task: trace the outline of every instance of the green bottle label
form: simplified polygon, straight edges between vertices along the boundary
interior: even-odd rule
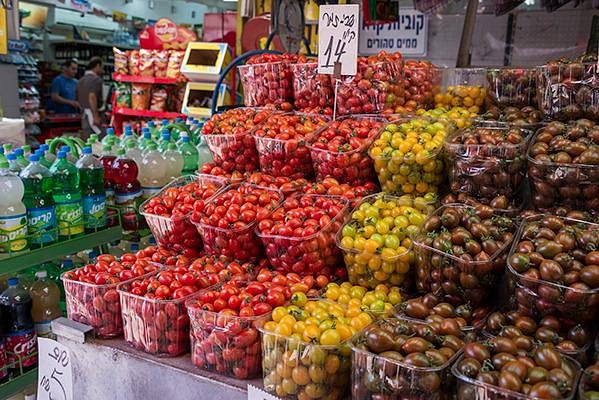
[[[19,214],[17,215],[0,217],[0,252],[14,252],[24,250],[27,246],[27,218],[26,214]]]
[[[95,195],[91,196],[83,196],[82,200],[83,208],[84,225],[86,229],[92,229],[105,227],[107,223],[106,212],[106,199],[105,195]]]
[[[82,203],[80,200],[74,201],[60,201],[56,199],[55,200],[56,213],[60,236],[71,236],[80,234],[84,232],[83,213]]]
[[[45,207],[41,208],[27,208],[28,220],[28,229],[30,236],[30,242],[34,244],[40,244],[51,243],[57,240],[55,228],[57,222],[56,220],[55,207]]]

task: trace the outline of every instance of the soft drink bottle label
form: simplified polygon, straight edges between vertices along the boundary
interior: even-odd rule
[[[44,207],[42,208],[31,208],[27,210],[28,222],[28,228],[31,243],[36,244],[42,244],[55,242],[57,239],[57,235],[54,229],[57,223],[56,215],[54,207]]]
[[[83,214],[83,210],[81,201],[69,201],[65,202],[55,201],[57,221],[59,228],[59,235],[64,236],[76,235],[84,232]]]
[[[115,193],[114,189],[110,188],[105,188],[106,200],[106,205],[109,206],[114,206],[115,204]]]
[[[92,229],[105,227],[107,223],[106,212],[106,195],[96,195],[92,196],[82,196],[83,213],[84,225],[85,229]]]
[[[149,199],[149,198],[154,196],[159,193],[162,189],[162,187],[143,187],[142,194],[143,199]]]
[[[7,378],[9,371],[6,351],[3,337],[0,337],[0,382],[1,382],[6,378]]]
[[[27,217],[25,213],[12,216],[0,217],[0,252],[20,251],[26,248],[27,244]],[[8,244],[1,244],[6,243]]]
[[[137,190],[139,191],[131,192],[117,193],[115,196],[115,201],[118,206],[131,205],[135,205],[136,203],[137,198],[141,196],[142,193],[141,190]]]
[[[37,357],[36,353],[37,349],[37,338],[34,329],[27,329],[16,333],[4,334],[5,347],[7,354],[7,359],[9,364],[18,363],[20,357],[22,361],[22,364],[24,368],[33,366],[37,364]]]

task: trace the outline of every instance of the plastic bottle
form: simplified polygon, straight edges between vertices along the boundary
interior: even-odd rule
[[[56,209],[56,213],[59,230],[59,239],[68,239],[80,235],[84,233],[83,212],[79,182],[80,184],[80,178],[78,169],[66,159],[66,153],[62,151],[58,153],[58,158],[51,166],[50,171],[53,176],[54,185],[53,196]]]
[[[187,136],[182,136],[182,142],[179,147],[179,151],[183,159],[183,169],[182,171],[183,175],[188,175],[195,174],[198,169],[198,165],[199,155],[198,151],[190,142],[190,138]]]
[[[89,254],[89,258],[88,262],[91,263],[95,263],[99,254],[95,251],[91,251]]]
[[[75,164],[77,162],[77,158],[75,157],[71,151],[71,147],[69,146],[62,146],[60,149],[60,151],[62,151],[66,153],[67,155],[67,159],[71,164]]]
[[[103,165],[104,169],[104,186],[107,206],[114,206],[115,202],[115,196],[114,187],[115,183],[113,177],[113,171],[112,164],[116,158],[112,153],[110,145],[105,145],[100,159]]]
[[[100,157],[102,152],[103,146],[99,139],[98,135],[94,133],[95,134],[91,134],[87,141],[87,146],[89,146],[92,148],[92,152],[95,156],[99,158]]]
[[[142,151],[138,148],[137,144],[132,142],[128,142],[126,145],[126,156],[131,159],[135,161],[138,166],[141,165],[142,153]]]
[[[24,156],[24,152],[22,148],[18,148],[16,149],[15,149],[14,153],[16,156],[16,160],[22,168],[24,168],[29,164],[27,160],[26,160]]]
[[[76,166],[79,171],[80,177],[80,185],[82,197],[84,227],[86,232],[94,232],[107,226],[106,194],[104,188],[104,170],[103,163],[92,155],[92,147],[85,147],[83,150],[83,156],[77,161]]]
[[[148,128],[144,127],[143,129],[142,127],[142,138],[139,139],[138,146],[139,150],[142,152],[146,149],[148,144],[153,141],[152,140],[152,139],[150,131]]]
[[[126,147],[128,143],[132,143],[137,146],[138,142],[137,138],[134,134],[131,125],[126,125],[124,133],[124,137],[121,141],[122,145]]]
[[[135,242],[130,243],[129,252],[135,254],[138,250],[139,252],[139,243]]]
[[[160,137],[160,133],[155,124],[154,121],[149,121],[147,125],[149,131],[153,140],[158,140]]]
[[[41,164],[38,153],[29,157],[30,164],[19,174],[24,186],[24,196],[23,201],[27,210],[27,219],[28,225],[29,243],[32,248],[37,248],[57,241],[57,233],[56,229],[57,220],[55,206],[53,198],[53,191],[54,185],[52,175],[48,168]]]
[[[175,143],[170,143],[167,149],[164,154],[165,159],[167,164],[167,175],[170,181],[177,178],[181,176],[183,168],[184,162],[183,158],[177,147]]]
[[[39,163],[45,167],[49,169],[52,164],[49,160],[45,158],[45,154],[44,150],[40,149],[37,149],[34,154],[36,154],[39,158]]]
[[[52,153],[49,150],[49,145],[47,144],[43,144],[38,148],[44,151],[44,156],[48,161],[53,162],[56,158],[56,156]]]
[[[8,288],[0,294],[0,314],[2,317],[0,320],[0,328],[4,339],[8,362],[17,367],[10,370],[15,374],[20,373],[18,363],[21,357],[23,369],[28,371],[36,367],[37,363],[37,342],[34,328],[34,324],[31,316],[32,300],[29,294],[20,284],[18,278],[14,277],[8,279]]]
[[[9,371],[7,367],[8,363],[7,356],[5,349],[4,338],[2,334],[2,328],[0,325],[0,385],[1,385],[7,382],[9,378]],[[4,317],[0,311],[0,313],[0,320]]]
[[[200,169],[204,164],[213,162],[213,158],[208,146],[205,140],[203,135],[199,135],[199,142],[197,146],[198,154],[198,169]]]
[[[119,258],[125,253],[124,249],[120,247],[120,241],[110,242],[109,254],[115,256],[113,257]]]
[[[137,202],[142,194],[140,182],[137,180],[138,174],[138,167],[134,161],[126,157],[124,148],[117,151],[117,157],[112,165],[113,169],[119,173],[113,176],[115,183],[115,205],[121,209],[121,217],[124,231],[137,231],[138,226],[137,221]]]
[[[114,130],[115,129],[111,127],[106,129],[106,134],[104,138],[103,138],[101,142],[103,146],[105,146],[109,144],[117,144],[119,143],[119,139],[116,135]]]
[[[10,143],[6,143],[2,145],[4,149],[6,155],[12,152],[13,150],[13,145]]]
[[[28,159],[29,155],[31,155],[32,151],[31,146],[29,145],[25,145],[21,146],[21,148],[23,151],[23,155],[25,159]]]
[[[21,251],[27,249],[27,219],[26,208],[22,201],[24,193],[24,187],[21,178],[5,169],[6,173],[0,175],[0,253]]]
[[[9,153],[6,157],[7,161],[9,165],[8,170],[9,171],[14,174],[19,174],[23,168],[21,164],[17,161],[17,155],[13,152],[14,153]]]
[[[32,300],[32,304],[31,315],[34,322],[35,332],[38,337],[54,338],[51,328],[51,321],[63,315],[59,307],[60,295],[60,289],[53,281],[48,278],[47,271],[42,270],[35,274],[36,280],[30,289],[30,293]]]
[[[163,128],[162,133],[162,139],[159,145],[159,151],[162,153],[166,152],[167,149],[168,151],[168,146],[171,142],[171,136],[168,130]]]
[[[156,194],[168,181],[167,172],[167,167],[166,162],[158,150],[155,143],[150,143],[143,155],[142,160],[142,164],[140,168],[140,181],[143,191],[143,197],[148,198]]]
[[[0,169],[8,169],[9,167],[8,161],[4,153],[4,148],[2,147],[0,147]]]

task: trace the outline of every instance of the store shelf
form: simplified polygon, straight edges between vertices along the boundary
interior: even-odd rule
[[[7,383],[0,385],[0,399],[6,399],[22,390],[27,386],[36,382],[37,378],[37,368],[36,368],[8,381]]]
[[[102,47],[116,47],[122,49],[138,49],[138,46],[133,46],[120,43],[113,43],[96,41],[76,40],[50,40],[50,43],[54,45],[68,45],[75,44],[88,45]]]
[[[178,79],[174,78],[159,78],[144,76],[134,76],[121,74],[117,73],[113,73],[112,76],[113,80],[119,82],[143,83],[154,84],[163,84],[172,85],[176,84],[181,83]]]
[[[120,107],[116,107],[113,109],[113,113],[116,114],[128,116],[143,117],[154,118],[158,118],[173,119],[179,117],[185,117],[185,115],[181,113],[175,112],[163,112],[147,110],[137,110],[128,108]]]

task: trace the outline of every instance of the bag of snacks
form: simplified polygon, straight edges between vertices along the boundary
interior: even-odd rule
[[[152,50],[145,49],[141,49],[139,53],[139,76],[153,76],[154,72],[153,67],[154,55]]]
[[[167,74],[169,59],[169,52],[165,50],[154,50],[154,60],[153,69],[154,77],[159,78],[166,78]]]
[[[115,97],[115,102],[117,107],[122,107],[131,108],[131,85],[128,83],[115,82],[115,87],[114,91]]]
[[[150,110],[155,111],[159,111],[161,112],[166,111],[166,103],[168,96],[167,90],[162,86],[156,86],[152,92],[150,106]]]
[[[128,64],[129,74],[132,75],[139,75],[139,67],[140,57],[139,50],[132,50],[129,55]]]
[[[133,109],[138,110],[144,110],[148,109],[150,101],[150,97],[151,84],[137,83],[133,83],[131,86],[131,105]]]
[[[169,78],[178,78],[180,75],[180,71],[184,56],[184,51],[172,50],[169,57],[166,75]]]
[[[185,94],[186,85],[178,85],[176,86],[171,86],[171,91],[169,94],[169,98],[168,111],[180,112],[181,111]]]
[[[129,60],[129,56],[128,51],[123,51],[113,46],[114,60],[114,64],[115,72],[119,74],[128,74],[129,70],[128,65]]]

